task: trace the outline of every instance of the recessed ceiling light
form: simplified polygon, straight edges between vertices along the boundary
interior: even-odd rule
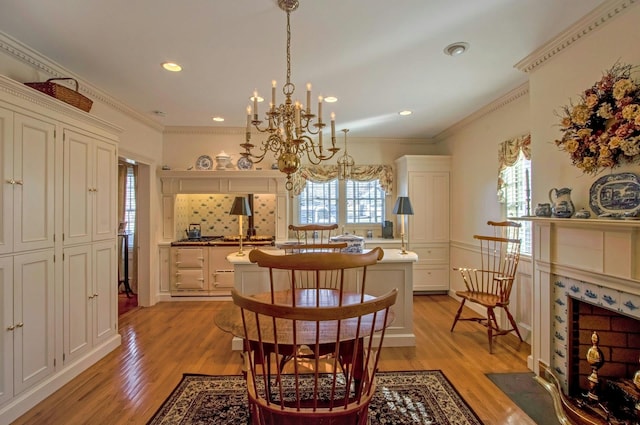
[[[466,52],[469,48],[469,44],[465,42],[457,42],[449,45],[444,48],[444,53],[450,56],[458,56]]]
[[[334,103],[338,101],[337,97],[333,96],[329,96],[324,98],[324,101],[328,103]]]
[[[151,112],[153,113],[153,114],[160,117],[165,117],[166,115],[167,114],[163,111],[157,110],[155,110]]]
[[[412,111],[410,110],[404,110],[399,112],[399,115],[404,116],[411,115],[412,113]]]
[[[224,118],[219,116],[212,117],[213,121],[218,122],[223,122],[224,120]]]
[[[162,67],[166,70],[173,72],[178,72],[182,70],[182,68],[179,64],[172,62],[164,62],[163,64],[162,62]]]

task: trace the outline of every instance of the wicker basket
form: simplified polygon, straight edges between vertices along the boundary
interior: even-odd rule
[[[92,106],[93,101],[78,92],[78,82],[73,78],[49,78],[46,82],[26,83],[24,84],[80,109],[86,112],[89,112]],[[75,84],[75,91],[65,86],[51,82],[54,80],[72,80]]]

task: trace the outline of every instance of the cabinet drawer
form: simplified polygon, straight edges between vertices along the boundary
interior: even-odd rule
[[[439,267],[422,266],[418,264],[414,264],[413,271],[413,291],[448,291],[449,287],[449,270],[448,265],[438,266]]]
[[[174,276],[174,288],[178,290],[182,290],[186,289],[193,290],[205,290],[206,288],[205,275],[203,269],[178,269]]]
[[[418,254],[418,264],[440,264],[449,262],[449,250],[447,246],[414,246],[410,249]]]

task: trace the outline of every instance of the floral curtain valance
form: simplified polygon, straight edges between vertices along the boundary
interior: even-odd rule
[[[514,165],[517,161],[521,151],[525,158],[529,160],[531,159],[531,149],[530,151],[531,137],[529,133],[515,138],[504,141],[499,145],[498,152],[498,161],[499,165],[498,170],[498,179],[497,190],[499,199],[503,200],[504,196],[503,194],[504,182],[502,178],[502,173],[506,168]]]
[[[338,177],[338,169],[337,165],[307,165],[301,167],[299,171],[292,176],[293,193],[298,196],[305,188],[307,179],[314,182],[326,182],[334,179]],[[392,194],[393,174],[392,167],[388,165],[357,165],[352,168],[351,180],[362,181],[369,181],[378,179],[382,190],[388,195]]]

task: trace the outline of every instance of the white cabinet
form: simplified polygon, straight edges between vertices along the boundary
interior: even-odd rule
[[[209,250],[209,261],[208,265],[209,269],[209,287],[212,295],[230,295],[230,292],[234,285],[234,272],[233,265],[227,261],[226,257],[234,252],[238,252],[239,248],[237,247],[213,246],[208,248]]]
[[[2,367],[0,379],[0,403],[7,401],[53,373],[54,369],[55,332],[54,323],[54,262],[53,250],[45,250],[36,252],[0,258],[0,293],[2,300]]]
[[[408,226],[406,234],[408,242],[408,248],[418,254],[418,260],[413,267],[413,291],[436,292],[445,292],[449,290],[449,178],[450,156],[435,156],[407,155],[396,160],[398,190],[399,196],[409,196],[414,215],[408,216]]]
[[[0,280],[0,323],[2,330],[0,365],[0,418],[10,421],[23,413],[118,346],[121,340],[117,332],[117,264],[115,259],[117,178],[117,144],[119,129],[102,120],[10,79],[0,75]],[[72,237],[64,241],[65,231]]]
[[[116,232],[117,161],[115,145],[90,134],[67,128],[63,129],[64,158],[64,241],[65,245],[95,241],[115,238]]]
[[[0,253],[6,253],[54,247],[54,194],[55,124],[37,115],[27,115],[11,111],[0,107],[0,150],[2,154],[2,185],[0,197],[2,215],[0,230]]]
[[[95,244],[86,244],[65,248],[63,257],[64,267],[63,291],[64,297],[64,359],[65,363],[71,362],[116,333],[117,311],[117,277],[115,271],[116,258],[115,247],[112,241]]]

